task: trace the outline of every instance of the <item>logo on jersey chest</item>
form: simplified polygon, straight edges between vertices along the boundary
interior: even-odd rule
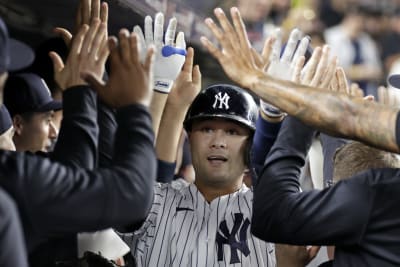
[[[218,108],[219,109],[223,109],[228,110],[229,108],[229,102],[230,96],[225,92],[223,96],[221,91],[217,94],[215,94],[215,100],[213,106],[214,109]]]
[[[222,221],[219,226],[219,230],[216,237],[218,258],[218,261],[224,261],[223,257],[224,255],[223,251],[224,245],[230,246],[231,254],[230,264],[240,263],[238,252],[239,250],[246,258],[250,253],[250,251],[247,242],[247,231],[250,224],[249,218],[243,219],[243,214],[239,213],[234,213],[234,224],[231,230],[229,230],[227,225],[226,220]],[[236,236],[239,232],[239,240],[236,240]]]

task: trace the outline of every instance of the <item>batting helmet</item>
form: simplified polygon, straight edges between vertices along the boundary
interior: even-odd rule
[[[186,116],[184,124],[185,129],[189,131],[191,130],[192,121],[199,119],[216,118],[221,118],[231,120],[239,123],[249,128],[254,132],[256,125],[256,121],[258,114],[258,108],[252,96],[241,88],[227,84],[217,84],[202,90],[193,102]]]

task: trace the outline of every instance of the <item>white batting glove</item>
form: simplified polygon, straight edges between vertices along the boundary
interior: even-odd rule
[[[267,74],[279,79],[284,80],[292,80],[294,71],[295,65],[298,59],[306,53],[307,48],[309,44],[309,38],[307,37],[301,38],[302,33],[297,29],[293,29],[290,35],[289,39],[283,52],[282,56],[280,56],[282,43],[282,35],[280,29],[278,29],[273,33],[276,40],[274,44],[273,49],[271,56],[271,62],[267,70]],[[279,109],[274,106],[267,103],[260,99],[260,107],[265,114],[271,117],[279,117],[285,115]],[[301,40],[299,45],[300,38]]]
[[[153,19],[149,16],[145,17],[144,34],[139,26],[134,26],[134,32],[138,35],[140,46],[146,49],[141,49],[141,59],[144,60],[148,46],[154,45],[156,49],[156,53],[154,65],[154,90],[163,93],[169,93],[175,80],[180,72],[185,60],[186,52],[186,45],[183,32],[179,32],[174,43],[174,41],[177,24],[176,18],[171,18],[166,31],[164,43],[163,40],[164,15],[161,13],[157,13],[155,17],[154,26],[154,35],[153,32]]]

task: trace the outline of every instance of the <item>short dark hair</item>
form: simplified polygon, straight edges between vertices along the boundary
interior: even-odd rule
[[[400,161],[398,157],[393,153],[381,150],[371,147],[359,142],[353,141],[346,144],[337,150],[334,157],[334,161],[333,178],[334,182],[341,180],[346,179],[353,176],[358,173],[372,168],[400,168]]]

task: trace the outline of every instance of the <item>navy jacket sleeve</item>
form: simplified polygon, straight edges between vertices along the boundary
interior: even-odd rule
[[[17,208],[14,202],[5,191],[0,188],[0,248],[1,246],[0,255],[0,266],[9,266],[28,267],[27,256],[25,244],[22,227],[20,221]]]
[[[157,182],[164,183],[168,183],[172,181],[173,180],[176,166],[176,162],[173,162],[173,163],[165,161],[158,159],[157,162],[158,163],[157,170]]]
[[[256,172],[258,176],[264,164],[267,155],[275,141],[277,137],[279,130],[281,126],[281,122],[277,123],[272,123],[267,121],[260,115],[257,120],[256,125],[256,130],[253,138],[251,161]]]
[[[354,244],[361,238],[367,222],[372,200],[372,194],[368,189],[360,190],[364,188],[362,179],[352,179],[338,183],[336,186],[320,191],[316,190],[300,192],[298,179],[301,169],[305,162],[305,158],[312,139],[313,131],[294,118],[288,117],[284,121],[277,139],[268,157],[264,168],[255,188],[254,195],[252,227],[252,233],[261,239],[272,242],[305,245]]]
[[[26,232],[31,235],[57,235],[87,231],[92,231],[112,227],[116,227],[137,224],[145,219],[152,203],[156,166],[156,158],[153,145],[154,141],[150,115],[147,109],[140,105],[132,105],[118,110],[117,115],[118,127],[115,140],[115,153],[112,164],[109,168],[102,168],[92,171],[65,165],[32,155],[5,151],[0,151],[0,185],[15,199],[21,214]],[[26,240],[30,240],[29,235]]]
[[[101,167],[106,167],[111,165],[114,152],[114,147],[115,135],[117,128],[117,124],[115,116],[115,110],[109,107],[103,102],[98,98],[98,115],[99,134],[98,155],[99,159],[98,166]]]
[[[50,158],[55,161],[72,166],[77,166],[85,168],[92,169],[96,166],[97,154],[98,136],[99,132],[97,124],[97,108],[96,93],[87,86],[76,86],[66,90],[63,94],[63,118],[57,142],[53,152],[49,154]]]

